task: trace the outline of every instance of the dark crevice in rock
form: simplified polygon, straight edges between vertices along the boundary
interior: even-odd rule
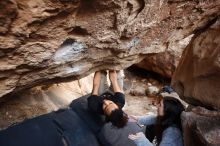
[[[79,0],[59,0],[60,2],[65,3],[76,3],[81,1]]]
[[[136,17],[137,19],[137,16],[141,13],[145,6],[145,1],[143,0],[137,0],[137,2],[139,5],[139,7],[138,8],[134,8],[134,4],[133,4],[129,2],[128,1],[127,6],[129,10],[129,16],[128,20],[131,21],[135,19]]]
[[[0,50],[0,57],[6,56],[4,52]],[[0,47],[0,49],[1,49],[1,48]]]
[[[192,0],[168,0],[167,3],[169,4],[173,4],[186,3],[188,1],[192,1]],[[193,0],[194,1],[192,2],[199,3],[199,0]]]
[[[213,110],[214,111],[215,110],[210,104],[210,106],[206,104],[205,104],[198,100],[192,97],[184,97],[183,100],[191,104],[192,105],[196,106],[200,106],[212,111]]]
[[[29,36],[28,40],[31,42],[36,42],[36,40],[41,41],[39,42],[44,42],[48,41],[48,37],[35,33],[31,33]]]
[[[58,19],[60,20],[61,18],[61,20],[67,17],[67,16],[71,13],[66,10],[64,10],[58,13],[56,14],[58,15],[54,15],[50,17],[48,17],[44,19],[38,19],[34,21],[33,21],[27,25],[29,26],[27,27],[32,27],[39,28],[43,25],[45,25],[49,23],[53,22]]]
[[[90,13],[94,13],[98,12],[99,13],[108,11],[108,10],[113,12],[112,9],[116,9],[121,7],[117,4],[119,2],[115,1],[117,2],[109,0],[102,1],[96,0],[82,0],[80,1],[79,12],[78,10],[79,14],[80,14],[84,15]]]
[[[179,96],[180,94],[183,100],[191,104],[191,105],[204,107],[210,110],[214,110],[212,107],[204,104],[198,100],[194,99],[196,98],[190,97],[186,97],[182,96],[183,94],[184,96],[184,84],[182,82],[178,81],[178,83],[177,81],[175,85],[176,87],[175,88],[177,93],[179,93]]]
[[[143,0],[138,0],[141,6],[138,11],[138,14],[137,15],[144,9],[145,5],[145,1]]]
[[[80,26],[77,26],[73,28],[68,34],[77,35],[81,36],[90,35],[86,29],[85,29]]]
[[[9,53],[16,49],[17,48],[10,48],[4,49],[0,48],[0,53],[4,53],[2,54],[7,55],[7,53]]]
[[[152,78],[164,84],[169,85],[170,85],[171,79],[169,78],[164,77],[157,73],[150,71],[148,71],[144,69],[137,67],[133,65],[132,66],[128,68],[128,70],[133,72],[138,76],[142,77],[143,78]]]
[[[114,16],[113,22],[112,29],[117,30],[117,25],[118,27],[117,20],[117,14],[115,12],[113,16]]]
[[[90,10],[95,10],[96,7],[97,9],[97,1],[96,0],[92,1],[94,0],[81,0],[80,7],[81,10],[92,11]]]
[[[219,18],[220,17],[215,15],[217,14],[213,14],[213,18],[211,15],[209,19],[211,20],[206,22],[208,23],[202,27],[197,27],[192,33],[199,35],[200,34],[209,29]]]
[[[80,14],[84,15],[88,13],[94,13],[102,11],[102,9],[104,10],[105,8],[105,10],[109,8],[106,6],[102,6],[101,4],[101,0],[100,2],[96,0],[81,0],[80,3],[80,5],[78,13],[78,14],[82,15]]]
[[[18,70],[27,69],[27,71],[24,72],[30,72],[28,70],[30,70],[30,71],[34,69],[37,71],[37,69],[40,69],[45,67],[48,65],[43,65],[43,63],[41,63],[40,67],[39,65],[37,66],[26,64],[22,64],[16,67],[16,72]]]
[[[125,41],[131,40],[130,39],[130,38],[126,36],[124,36],[124,35],[120,37],[120,40]]]
[[[0,71],[0,80],[3,79],[5,79],[11,76],[11,75],[15,73],[15,71],[13,70],[9,70],[5,71]]]
[[[60,47],[72,44],[73,43],[77,41],[74,39],[69,38],[67,39],[62,43]]]

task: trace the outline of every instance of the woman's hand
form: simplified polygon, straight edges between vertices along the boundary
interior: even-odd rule
[[[139,132],[135,134],[129,134],[128,138],[133,141],[135,141],[133,142],[137,145],[135,146],[153,146],[152,142],[151,144],[150,142],[145,136],[143,132]]]
[[[136,140],[142,138],[144,138],[146,136],[142,133],[144,132],[139,132],[135,134],[129,134],[128,138],[132,140]]]

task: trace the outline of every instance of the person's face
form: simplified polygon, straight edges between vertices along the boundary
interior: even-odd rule
[[[110,115],[113,110],[118,109],[118,107],[113,101],[109,100],[104,99],[106,100],[103,101],[103,110],[106,115]]]
[[[164,116],[164,106],[163,101],[162,99],[158,105],[157,104],[158,109],[157,110],[158,116]]]

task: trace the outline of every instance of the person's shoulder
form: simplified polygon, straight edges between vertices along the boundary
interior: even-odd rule
[[[116,92],[113,97],[112,100],[112,101],[116,103],[122,108],[124,107],[125,103],[125,95],[124,94],[120,92]]]
[[[182,141],[182,134],[180,129],[179,128],[170,126],[171,127],[169,127],[163,131],[162,139],[163,143],[181,143]]]
[[[100,96],[97,95],[91,95],[87,98],[88,100],[91,99],[96,98]]]
[[[166,134],[177,136],[181,135],[181,130],[178,128],[173,126],[169,126],[171,127],[166,128],[163,133]]]
[[[124,97],[125,96],[124,93],[121,92],[117,92],[113,95],[116,97]]]
[[[95,102],[99,101],[101,99],[100,96],[96,95],[90,95],[87,99],[87,100],[89,104]]]

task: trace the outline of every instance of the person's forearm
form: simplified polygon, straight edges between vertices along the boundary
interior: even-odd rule
[[[109,71],[109,76],[114,93],[115,92],[122,92],[122,90],[119,85],[117,79],[117,74],[115,70],[111,70],[113,71]]]
[[[115,93],[118,92],[122,92],[118,84],[117,80],[112,82],[111,82],[113,89],[113,90]]]
[[[144,126],[148,125],[151,125],[156,123],[156,115],[145,115],[147,116],[143,116],[137,117],[137,122],[142,125],[146,125]]]
[[[100,71],[96,71],[94,75],[93,82],[92,96],[93,95],[98,95],[99,86],[100,86],[101,75]]]

